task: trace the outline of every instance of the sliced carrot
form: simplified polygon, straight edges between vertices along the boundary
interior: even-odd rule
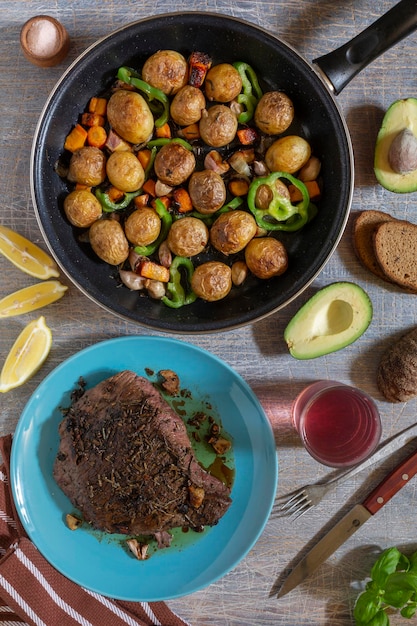
[[[321,195],[321,191],[317,181],[308,181],[304,183],[306,187],[309,194],[311,200],[317,200]],[[297,202],[302,200],[302,195],[298,188],[294,185],[289,185],[288,190],[289,188],[290,198],[291,202]]]
[[[192,141],[200,138],[199,124],[198,126],[197,122],[181,129],[178,134],[184,139],[188,141]]]
[[[190,195],[185,188],[176,188],[173,192],[173,199],[177,209],[179,213],[185,213],[189,212],[193,210],[193,206]]]
[[[246,127],[248,128],[242,128],[237,131],[237,135],[239,140],[242,145],[250,145],[254,143],[257,139],[258,138],[258,134],[256,130],[252,128]]]
[[[87,138],[87,130],[83,128],[84,127],[77,123],[75,127],[74,127],[66,138],[64,145],[64,148],[72,152],[78,150],[84,146],[86,142]]]
[[[243,179],[236,178],[231,180],[228,185],[228,188],[231,194],[238,197],[247,195],[249,189],[249,185],[247,181]]]
[[[148,193],[144,193],[142,194],[134,197],[134,198],[133,202],[136,208],[142,208],[148,205],[149,199],[150,197]]]
[[[142,186],[142,190],[146,193],[154,197],[156,196],[155,189],[156,182],[152,179],[148,179]]]
[[[105,124],[105,117],[96,113],[93,113],[87,112],[82,114],[81,119],[81,123],[85,126],[89,127],[98,126],[104,126]]]
[[[165,124],[158,128],[157,127],[155,133],[157,138],[171,138],[171,129],[168,123],[165,123]]]
[[[76,183],[75,188],[75,190],[91,190],[91,186],[89,186],[85,184],[80,183]]]
[[[124,192],[113,186],[111,186],[106,192],[108,197],[111,202],[117,202],[123,198],[124,194]]]
[[[161,197],[157,198],[159,200],[164,204],[165,208],[169,208],[171,204],[171,199],[167,196],[159,196]],[[151,205],[154,209],[155,207],[155,201],[154,199],[151,203]]]
[[[212,59],[207,53],[195,51],[196,52],[192,52],[188,60],[189,70],[189,84],[195,87],[201,87],[205,79],[206,75],[212,64]]]
[[[169,282],[170,276],[169,269],[163,266],[148,260],[144,260],[146,261],[141,262],[139,268],[139,274],[144,277],[147,278],[163,282]]]
[[[152,153],[150,149],[143,149],[138,151],[137,156],[137,157],[143,168],[145,171],[148,166],[151,160],[151,157]]]
[[[103,126],[93,126],[88,129],[87,135],[87,141],[88,145],[100,148],[102,148],[105,146],[107,139],[107,133]]]
[[[104,98],[96,97],[92,97],[90,100],[88,109],[90,113],[95,113],[104,116],[106,115],[107,107],[107,100]]]

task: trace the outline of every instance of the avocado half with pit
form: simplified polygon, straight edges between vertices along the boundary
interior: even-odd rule
[[[349,282],[335,282],[321,289],[303,305],[291,320],[284,331],[284,338],[291,354],[294,358],[302,360],[316,358],[339,350],[351,344],[363,334],[370,324],[373,314],[372,302],[367,294],[359,285]]]
[[[374,164],[374,172],[379,183],[385,188],[396,193],[412,192],[417,190],[417,98],[408,98],[394,101],[386,112],[376,140]]]

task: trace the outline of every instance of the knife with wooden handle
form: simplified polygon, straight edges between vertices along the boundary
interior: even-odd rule
[[[307,554],[295,567],[286,579],[278,592],[277,597],[281,597],[296,587],[304,580],[359,529],[369,518],[375,514],[410,480],[417,472],[417,449],[395,467],[365,499],[362,503],[354,506]]]

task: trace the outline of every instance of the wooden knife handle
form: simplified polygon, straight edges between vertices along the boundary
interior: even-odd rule
[[[365,508],[373,515],[378,511],[417,473],[417,450],[416,450],[399,464],[392,472],[388,474],[362,503]]]

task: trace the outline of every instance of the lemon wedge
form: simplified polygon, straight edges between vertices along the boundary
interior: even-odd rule
[[[12,293],[0,300],[0,319],[8,317],[15,316],[30,312],[47,305],[61,298],[67,289],[67,287],[63,285],[58,281],[54,280],[50,280],[32,285]]]
[[[0,375],[0,392],[4,393],[21,385],[25,382],[39,369],[46,359],[50,351],[52,343],[52,335],[51,331],[47,325],[43,316],[28,324],[19,335],[12,347],[6,359]]]
[[[57,265],[48,254],[36,245],[21,235],[10,229],[0,224],[0,252],[19,269],[32,276],[43,280],[53,277],[58,277],[59,273]]]

